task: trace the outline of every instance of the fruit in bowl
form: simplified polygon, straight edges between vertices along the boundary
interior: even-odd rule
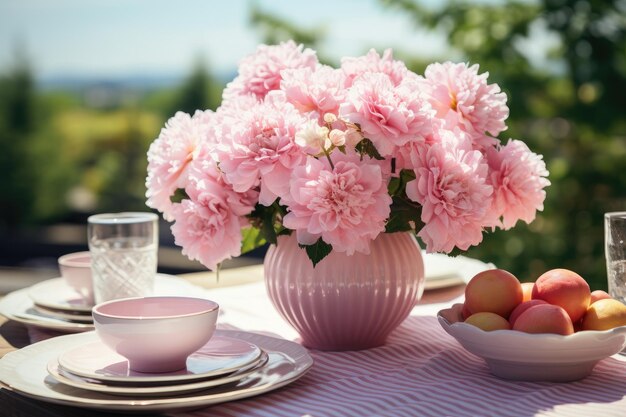
[[[593,298],[586,282],[574,272],[561,269],[546,272],[532,287],[532,300],[523,301],[523,295],[509,311],[511,300],[517,300],[517,290],[507,271],[493,270],[490,276],[495,288],[503,289],[503,297],[487,288],[485,274],[475,276],[466,286],[466,301],[439,312],[438,319],[445,331],[455,338],[468,351],[484,359],[493,374],[506,379],[533,381],[571,381],[580,379],[590,374],[598,361],[621,351],[626,345],[626,306],[618,301],[597,292]],[[494,306],[499,303],[508,307],[496,313]],[[484,301],[480,298],[501,298],[497,303],[491,300]],[[516,279],[521,294],[525,293],[520,282]]]

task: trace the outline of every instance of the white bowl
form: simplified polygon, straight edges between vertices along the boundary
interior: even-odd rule
[[[105,302],[95,306],[92,313],[97,334],[104,344],[129,360],[130,369],[140,372],[155,373],[170,372],[186,368],[186,358],[209,341],[215,330],[219,307],[217,303],[204,299],[185,297],[136,297]]]
[[[498,377],[512,380],[561,382],[579,380],[589,375],[598,361],[620,352],[626,345],[626,325],[606,331],[580,331],[568,336],[553,334],[532,334],[510,330],[484,331],[472,325],[463,323],[461,314],[462,304],[455,304],[451,308],[442,310],[438,314],[439,323],[447,333],[454,337],[466,350],[485,360],[491,372]]]

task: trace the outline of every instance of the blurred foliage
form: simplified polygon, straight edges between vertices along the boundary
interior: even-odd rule
[[[88,86],[77,90],[41,91],[36,89],[31,68],[27,59],[18,55],[13,66],[0,77],[0,145],[4,151],[0,155],[0,164],[3,174],[0,178],[0,231],[27,225],[76,220],[83,221],[87,214],[94,212],[132,210],[145,210],[145,179],[147,163],[146,154],[150,145],[167,119],[178,109],[193,113],[196,109],[215,108],[219,105],[223,85],[213,79],[203,65],[197,64],[180,86],[152,91],[130,91],[118,86],[106,86],[104,101],[100,85]]]
[[[220,105],[223,86],[214,80],[201,59],[196,62],[196,63],[191,73],[179,88],[172,102],[169,106],[168,116],[172,115],[179,111],[192,114],[199,109],[203,110],[208,109],[214,110]]]
[[[29,147],[35,127],[35,106],[34,83],[32,75],[28,69],[28,63],[24,57],[18,55],[14,68],[0,78],[0,148],[4,151],[0,152],[0,165],[3,169],[0,178],[0,227],[5,228],[12,227],[26,220],[30,213],[25,212],[33,205],[34,195],[31,189],[33,176],[28,166],[24,166],[22,162],[28,158]]]
[[[64,211],[64,206],[53,191],[64,187],[68,166],[64,164],[64,155],[55,145],[54,133],[48,130],[47,126],[54,108],[63,108],[72,101],[72,97],[42,96],[35,92],[35,84],[28,59],[23,54],[17,53],[13,66],[0,76],[0,154],[0,165],[2,172],[0,179],[0,230],[11,231],[22,225],[32,223],[44,217],[52,217]]]
[[[449,1],[379,0],[381,5],[413,20],[418,28],[427,28],[448,38],[451,48],[437,56],[421,56],[419,46],[395,53],[419,74],[433,60],[453,59],[476,63],[507,93],[510,109],[509,130],[500,137],[524,139],[535,152],[543,154],[551,174],[545,209],[531,225],[519,224],[512,230],[487,233],[483,243],[467,253],[510,270],[524,280],[532,280],[548,268],[565,267],[578,271],[596,288],[607,288],[603,249],[603,212],[626,209],[626,86],[626,0]],[[18,54],[13,65],[0,75],[0,167],[0,230],[19,225],[65,220],[77,212],[144,209],[146,151],[164,123],[175,112],[218,107],[223,87],[199,60],[179,86],[144,91],[116,91],[115,100],[105,106],[93,105],[89,91],[37,91],[28,60]],[[291,39],[316,49],[324,62],[324,26],[303,28],[282,17],[251,6],[250,20],[268,44]],[[550,47],[542,56],[541,48]]]
[[[415,55],[417,51],[400,51],[396,54],[418,73],[422,73],[426,65],[433,60],[451,59],[480,64],[481,70],[490,72],[490,82],[497,82],[507,94],[510,110],[509,129],[500,139],[519,138],[528,143],[532,150],[543,155],[551,173],[545,208],[530,225],[519,224],[512,230],[487,233],[483,242],[467,254],[514,272],[521,280],[533,280],[549,268],[564,267],[577,271],[588,280],[593,289],[606,289],[606,275],[603,244],[603,212],[626,209],[626,120],[623,116],[626,103],[626,1],[561,0],[484,2],[448,1],[436,3],[413,0],[379,0],[383,6],[397,10],[413,19],[417,27],[430,29],[446,36],[452,48],[449,56],[426,57]],[[537,57],[537,45],[552,45],[545,57]],[[280,38],[266,37],[272,42],[288,39],[292,34],[286,33]],[[319,39],[308,40],[309,46],[319,44]]]

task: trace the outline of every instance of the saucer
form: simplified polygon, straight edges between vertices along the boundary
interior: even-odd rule
[[[63,384],[86,390],[106,393],[108,394],[126,396],[160,396],[189,393],[220,386],[239,381],[258,371],[267,363],[269,358],[266,352],[262,352],[261,356],[255,361],[237,371],[224,376],[186,383],[171,384],[169,385],[143,386],[109,385],[93,379],[80,377],[64,370],[58,363],[57,359],[53,359],[48,363],[47,370],[52,377]]]
[[[249,332],[221,330],[218,334],[254,343],[269,354],[268,363],[249,376],[235,383],[202,392],[148,398],[138,401],[133,398],[119,396],[79,389],[60,383],[48,374],[46,367],[50,360],[69,350],[98,340],[97,335],[93,332],[55,337],[6,354],[0,361],[0,381],[4,384],[3,388],[29,398],[51,403],[101,411],[109,411],[143,413],[186,411],[221,403],[250,397],[269,392],[284,386],[302,377],[313,366],[313,361],[307,350],[296,343],[286,340]]]
[[[182,381],[202,380],[232,373],[258,360],[262,352],[260,348],[253,343],[221,335],[217,331],[208,343],[187,358],[187,368],[179,371],[164,373],[143,373],[131,370],[127,359],[118,354],[99,341],[80,346],[63,353],[57,358],[61,368],[75,375],[103,382],[133,384],[175,383]]]
[[[89,314],[82,314],[66,312],[61,310],[57,310],[49,309],[45,307],[35,304],[33,307],[33,311],[28,312],[35,314],[40,314],[44,316],[58,319],[72,321],[82,323],[93,323],[93,317]]]
[[[28,292],[28,294],[35,304],[50,309],[72,312],[90,313],[93,304],[88,303],[70,287],[66,284],[64,278],[55,278],[33,285]]]

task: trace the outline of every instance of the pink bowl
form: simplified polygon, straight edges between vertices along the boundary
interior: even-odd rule
[[[219,307],[217,303],[209,300],[189,297],[138,297],[109,301],[94,306],[92,313],[97,334],[104,344],[129,360],[129,366],[133,371],[152,373],[170,372],[186,368],[186,358],[209,341],[215,330]]]
[[[58,262],[61,274],[67,284],[72,288],[89,304],[94,304],[92,275],[91,270],[91,256],[89,251],[77,252],[64,255],[59,258]]]

